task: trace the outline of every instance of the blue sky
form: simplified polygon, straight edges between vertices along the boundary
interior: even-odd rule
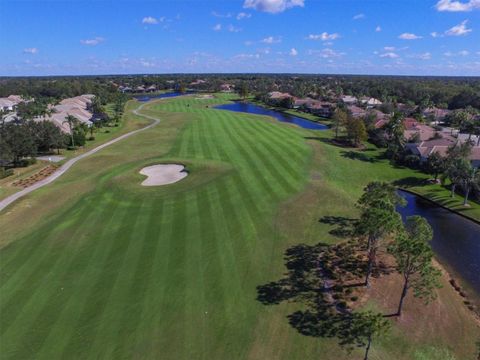
[[[236,0],[216,1],[186,0],[114,1],[98,0],[44,1],[0,0],[0,75],[126,74],[130,73],[213,72],[278,72],[423,75],[480,75],[480,0]]]

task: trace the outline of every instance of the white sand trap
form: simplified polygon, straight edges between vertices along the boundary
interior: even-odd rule
[[[171,184],[179,181],[187,176],[188,174],[184,169],[184,165],[172,164],[161,164],[157,165],[154,165],[143,168],[139,173],[148,177],[140,184],[143,186],[155,186]]]

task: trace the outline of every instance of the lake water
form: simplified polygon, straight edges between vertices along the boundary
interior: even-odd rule
[[[431,202],[406,192],[400,191],[400,194],[406,199],[408,203],[406,207],[399,207],[398,210],[405,220],[405,216],[420,215],[427,219],[433,229],[434,235],[431,245],[438,259],[449,268],[462,277],[480,296],[480,225],[434,204]]]
[[[146,102],[154,99],[165,98],[175,97],[187,94],[192,92],[183,93],[177,92],[169,92],[167,93],[158,94],[154,94],[148,95],[150,94],[138,95],[134,96],[135,99],[142,102]]]
[[[217,109],[239,112],[270,116],[282,122],[291,123],[303,128],[313,130],[324,130],[329,128],[326,125],[320,124],[306,119],[280,112],[272,110],[267,109],[263,107],[248,103],[244,102],[235,102],[233,103],[220,105],[215,107]]]

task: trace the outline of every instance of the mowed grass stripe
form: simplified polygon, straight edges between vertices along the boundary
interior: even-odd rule
[[[118,276],[109,298],[105,311],[100,318],[97,334],[91,347],[89,357],[96,356],[102,358],[118,358],[121,354],[122,347],[127,345],[129,336],[128,335],[134,332],[139,320],[139,298],[143,293],[142,287],[150,279],[149,266],[149,260],[154,253],[148,253],[149,250],[154,248],[156,244],[148,234],[148,230],[158,216],[157,201],[150,199],[145,199],[136,211],[140,214],[135,223],[129,230],[130,242],[123,263],[118,269]],[[116,348],[104,346],[105,344],[117,344]],[[143,271],[142,279],[139,273]]]
[[[173,227],[174,211],[175,204],[171,197],[163,201],[162,218],[158,219],[160,225],[153,224],[149,231],[154,233],[154,238],[158,245],[154,254],[154,258],[152,262],[152,277],[146,290],[140,306],[142,313],[141,317],[142,321],[135,333],[130,335],[135,341],[135,352],[138,358],[150,358],[149,354],[153,354],[157,348],[166,348],[162,341],[166,342],[166,338],[163,334],[163,331],[168,331],[169,326],[167,313],[169,311],[165,310],[164,299],[171,296],[167,291],[168,284],[171,279],[168,270],[172,246],[176,239]]]
[[[47,256],[53,251],[58,250],[57,244],[53,239],[64,237],[65,225],[61,229],[54,227],[47,223],[38,230],[36,230],[34,236],[27,236],[12,243],[0,250],[1,281],[0,290],[0,297],[6,293],[11,294],[14,289],[10,287],[12,283],[16,286],[20,285],[20,279],[28,277],[26,273],[32,272],[32,267],[42,260],[42,255]],[[89,209],[81,206],[73,206],[63,214],[56,216],[54,220],[57,221],[65,215],[69,220],[68,224],[72,224],[79,219],[85,218],[89,213]],[[46,237],[53,241],[45,241]],[[83,202],[87,201],[84,198]]]
[[[31,268],[25,267],[30,271],[24,274],[19,274],[18,278],[21,279],[20,275],[25,279],[10,287],[3,287],[1,293],[2,298],[1,302],[2,306],[0,312],[2,316],[0,336],[9,336],[6,332],[20,314],[26,311],[23,309],[27,307],[32,311],[37,311],[40,304],[40,296],[44,299],[48,293],[46,289],[50,289],[55,284],[50,280],[54,279],[57,273],[62,273],[62,269],[66,268],[71,260],[71,254],[75,254],[78,251],[87,251],[87,247],[82,240],[75,238],[84,230],[83,226],[99,219],[103,212],[104,208],[98,207],[93,211],[91,209],[80,212],[85,215],[82,219],[78,217],[79,224],[73,230],[68,240],[55,238],[47,240],[53,245],[48,247],[38,246],[38,252],[33,256]],[[17,277],[13,277],[10,282],[15,281]],[[31,313],[28,321],[31,322]],[[67,242],[72,248],[67,247]],[[15,327],[21,327],[17,323]],[[34,261],[36,257],[39,261]]]
[[[100,275],[98,266],[104,262],[108,252],[108,248],[111,246],[109,233],[116,227],[117,218],[122,216],[126,209],[117,202],[113,202],[108,209],[105,216],[101,218],[102,222],[104,226],[97,236],[91,240],[92,244],[93,254],[83,254],[82,259],[86,264],[83,266],[79,266],[77,270],[79,274],[75,278],[71,280],[67,290],[70,294],[69,298],[64,300],[65,305],[58,308],[59,317],[50,330],[47,338],[43,343],[52,345],[42,347],[38,353],[38,358],[52,359],[60,357],[64,348],[71,339],[76,336],[76,328],[72,325],[78,320],[90,289],[94,284],[93,279]]]
[[[92,344],[94,340],[99,327],[99,321],[104,311],[108,311],[107,307],[109,299],[119,273],[118,269],[122,266],[130,241],[132,241],[131,230],[137,220],[139,215],[137,210],[142,200],[135,198],[123,198],[128,203],[125,214],[119,220],[120,226],[114,235],[110,238],[111,242],[108,254],[103,264],[99,265],[99,273],[95,280],[85,301],[84,306],[78,319],[74,326],[78,329],[75,337],[71,338],[64,350],[63,357],[68,357],[69,354],[75,353],[79,357],[85,357],[90,348],[81,345],[88,344]]]
[[[247,125],[244,123],[239,126],[240,122],[239,122],[232,126],[236,131],[236,133],[242,137],[247,145],[255,154],[258,159],[262,160],[264,171],[268,171],[270,174],[269,180],[274,183],[277,183],[282,189],[284,193],[280,193],[282,197],[297,190],[293,178],[294,173],[288,172],[286,168],[280,168],[282,160],[280,154],[273,162],[271,154],[266,149],[266,140],[262,137],[261,141],[257,141],[255,142],[251,140],[251,136],[245,129]]]
[[[232,144],[236,147],[236,151],[244,158],[244,165],[242,169],[242,173],[245,174],[247,179],[254,182],[258,182],[263,188],[264,193],[268,195],[271,201],[275,201],[279,195],[276,185],[274,188],[272,180],[269,182],[265,173],[265,168],[262,168],[262,159],[257,158],[251,149],[247,148],[245,143],[247,139],[241,138],[238,134],[234,134],[231,128],[231,121],[229,122],[222,121],[223,128]],[[247,173],[251,171],[251,175]]]

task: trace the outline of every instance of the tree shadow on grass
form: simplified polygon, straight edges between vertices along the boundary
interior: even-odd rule
[[[277,305],[283,302],[298,303],[301,309],[292,313],[287,316],[288,323],[302,335],[327,338],[337,338],[340,345],[349,347],[356,342],[356,334],[352,333],[353,304],[358,300],[358,296],[363,290],[363,281],[367,268],[367,259],[362,245],[353,240],[339,244],[329,246],[323,243],[313,245],[299,244],[287,249],[284,255],[285,266],[287,270],[282,278],[257,287],[257,300],[265,305]],[[342,224],[351,220],[342,218],[325,217],[325,223]],[[374,269],[373,276],[378,276],[386,270],[379,266]]]
[[[334,236],[344,238],[351,237],[354,233],[354,228],[358,221],[357,219],[348,218],[344,217],[336,216],[323,216],[319,221],[319,222],[333,226],[337,226],[328,232]]]
[[[362,152],[352,151],[342,151],[341,154],[342,157],[354,160],[358,160],[360,161],[372,163],[377,162],[377,159],[366,154]]]
[[[411,176],[410,177],[406,177],[401,179],[399,179],[393,182],[393,185],[400,187],[406,187],[423,186],[428,184],[428,179],[423,178],[419,177]]]

